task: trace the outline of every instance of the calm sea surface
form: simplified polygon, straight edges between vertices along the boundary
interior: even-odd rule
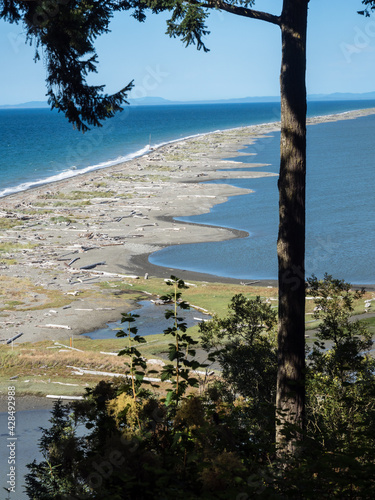
[[[99,129],[92,130],[84,135],[74,130],[62,115],[45,109],[26,109],[0,110],[0,197],[35,186],[111,165],[141,155],[152,147],[186,137],[211,131],[280,120],[279,104],[271,103],[246,104],[208,104],[153,106],[132,106]],[[374,178],[374,164],[372,150],[374,117],[309,127],[308,220],[308,240],[307,271],[320,275],[325,271],[357,283],[375,282],[373,249],[374,245],[373,204],[371,188]],[[257,192],[252,195],[232,198],[229,202],[215,207],[208,215],[182,219],[197,222],[244,229],[250,233],[249,238],[229,242],[170,248],[154,254],[150,260],[155,264],[247,279],[276,277],[275,241],[277,233],[277,203],[276,178],[230,181],[239,186],[249,187]],[[262,170],[278,172],[279,140],[278,133],[269,138],[259,142],[248,151],[258,154],[256,161],[271,164]],[[309,104],[309,116],[316,116],[375,106],[375,101],[346,101],[342,102],[313,102]],[[233,251],[239,257],[233,261]]]
[[[29,471],[25,465],[32,463],[35,458],[38,463],[43,460],[42,455],[38,448],[37,443],[43,434],[40,427],[46,428],[50,427],[51,412],[48,410],[31,410],[29,411],[18,411],[16,414],[16,435],[17,439],[16,446],[16,494],[12,493],[10,498],[16,500],[25,500],[29,498],[24,491],[24,486],[25,482],[24,477]],[[1,459],[0,478],[0,489],[1,493],[0,498],[7,498],[6,493],[3,488],[10,487],[7,484],[9,469],[7,447],[9,443],[7,429],[8,413],[0,413],[0,442],[1,446],[0,455]]]

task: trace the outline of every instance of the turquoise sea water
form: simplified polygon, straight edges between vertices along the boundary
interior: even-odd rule
[[[144,153],[148,150],[149,145],[155,146],[196,134],[254,124],[277,121],[281,118],[279,105],[275,103],[251,103],[249,104],[204,104],[149,106],[129,106],[113,119],[105,122],[103,127],[83,134],[73,129],[61,114],[45,109],[22,109],[0,110],[0,197],[21,190],[46,182],[73,176],[83,172],[111,165]],[[349,110],[375,106],[375,101],[346,101],[344,102],[313,102],[309,104],[309,115],[318,115],[343,112]]]
[[[102,168],[142,154],[152,147],[190,136],[207,132],[280,120],[279,104],[271,103],[245,104],[208,104],[153,106],[132,106],[99,129],[82,134],[74,130],[62,115],[45,109],[28,109],[0,110],[0,197],[41,184],[69,177],[98,168]],[[371,188],[374,178],[374,165],[372,148],[374,117],[309,127],[308,228],[308,272],[319,274],[326,271],[357,283],[375,282],[373,250],[374,246],[373,205]],[[210,214],[184,220],[244,229],[250,233],[250,238],[202,246],[196,245],[167,249],[153,255],[150,260],[155,264],[241,278],[276,278],[275,241],[277,233],[277,203],[276,178],[231,181],[237,185],[255,189],[256,194],[232,198],[223,205],[214,207]],[[279,140],[278,133],[272,137],[258,142],[248,152],[258,154],[256,161],[272,164],[263,170],[278,172]],[[309,116],[316,116],[375,106],[375,101],[345,101],[341,102],[313,102],[309,104]],[[239,257],[233,261],[233,251]]]

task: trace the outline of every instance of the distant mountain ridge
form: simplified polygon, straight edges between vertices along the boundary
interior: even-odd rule
[[[150,105],[154,106],[161,105],[192,104],[221,104],[250,103],[280,102],[280,96],[272,96],[250,97],[225,99],[211,100],[174,101],[173,101],[160,97],[152,97],[148,97],[133,99],[129,99],[130,104],[135,105]],[[308,95],[308,101],[336,101],[357,100],[361,101],[366,100],[375,100],[375,91],[371,92],[363,93],[338,93],[340,92],[329,94],[314,94]],[[43,101],[29,101],[31,102],[9,105],[0,105],[0,109],[32,109],[49,108],[48,102]]]
[[[44,101],[29,101],[29,102],[17,104],[5,105],[0,105],[0,109],[24,109],[43,108],[49,108],[48,102]]]

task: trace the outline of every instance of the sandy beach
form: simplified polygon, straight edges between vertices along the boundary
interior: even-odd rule
[[[243,232],[221,228],[174,222],[173,217],[208,212],[213,205],[225,202],[229,196],[241,195],[250,192],[226,184],[227,179],[262,177],[275,174],[256,171],[260,165],[222,160],[241,155],[238,151],[264,135],[280,129],[279,122],[207,134],[169,144],[131,161],[5,197],[0,200],[1,225],[0,280],[1,285],[0,308],[0,341],[23,332],[20,341],[52,340],[89,332],[111,320],[117,320],[127,307],[131,308],[132,304],[121,303],[101,284],[118,280],[133,282],[147,273],[151,276],[169,277],[172,270],[151,266],[146,258],[149,254],[167,245],[206,241],[215,241],[246,236]],[[375,113],[375,108],[310,119],[310,124],[346,119],[351,119]],[[193,279],[216,279],[203,274],[177,271],[180,277]],[[222,180],[220,184],[207,184],[203,181]],[[252,167],[252,171],[243,171],[243,167]]]

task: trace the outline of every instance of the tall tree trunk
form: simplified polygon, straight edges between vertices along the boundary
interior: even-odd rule
[[[281,452],[296,453],[296,438],[286,438],[284,431],[288,430],[289,424],[303,427],[305,398],[305,268],[304,264],[305,250],[305,197],[306,163],[306,86],[305,82],[306,64],[306,40],[308,0],[284,0],[281,18],[282,42],[282,60],[280,81],[281,97],[281,149],[279,186],[279,231],[277,249],[278,257],[279,305],[278,358],[277,396],[276,405],[279,419],[276,428],[276,441]]]

